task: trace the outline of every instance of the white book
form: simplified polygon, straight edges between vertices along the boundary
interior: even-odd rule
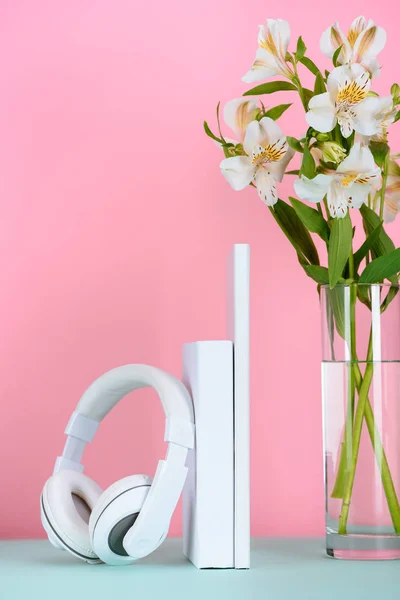
[[[183,527],[184,555],[198,568],[234,568],[234,451],[233,428],[233,346],[231,341],[203,341],[185,344],[183,348],[183,381],[191,393],[194,405],[196,428],[195,450],[189,451],[188,462],[189,469],[183,493]]]
[[[234,530],[235,542],[234,564],[237,569],[250,568],[250,247],[246,244],[235,244],[228,258],[227,265],[227,337],[233,342],[234,360],[234,476],[234,509],[235,521]]]

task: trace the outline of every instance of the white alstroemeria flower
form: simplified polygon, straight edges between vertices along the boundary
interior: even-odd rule
[[[276,182],[281,182],[286,168],[294,153],[289,147],[285,137],[276,122],[268,117],[264,117],[259,121],[255,120],[248,125],[243,144],[246,155],[227,158],[220,163],[221,171],[234,190],[242,190],[254,180],[260,197],[268,206],[274,205],[278,199]]]
[[[384,47],[386,42],[386,31],[382,28],[375,25],[374,21],[370,20],[367,22],[363,15],[354,20],[346,37],[336,22],[323,33],[321,37],[320,44],[321,49],[324,54],[331,58],[336,50],[342,46],[338,59],[341,64],[354,63],[360,63],[371,75],[371,77],[377,77],[380,73],[380,66],[376,58]]]
[[[327,81],[328,92],[312,97],[309,103],[309,110],[306,115],[306,119],[309,125],[318,131],[324,133],[332,131],[338,121],[343,137],[348,138],[354,130],[363,135],[375,135],[378,131],[376,116],[382,108],[386,99],[373,96],[367,96],[370,86],[370,80],[368,72],[359,64],[337,67],[330,74]]]
[[[280,19],[267,19],[267,25],[259,25],[258,44],[259,48],[257,49],[255,61],[250,69],[242,79],[245,82],[250,83],[255,82],[278,75],[282,75],[290,79],[294,76],[294,72],[286,60],[287,49],[290,41],[290,27],[287,21]]]
[[[235,144],[239,143],[243,143],[245,134],[248,126],[250,122],[254,121],[260,110],[257,98],[250,98],[243,97],[238,99],[233,99],[225,104],[223,114],[225,123],[236,134],[236,140]]]
[[[376,179],[380,177],[381,172],[374,162],[373,156],[368,147],[356,143],[352,148],[349,155],[338,167],[336,171],[330,174],[318,174],[313,180],[303,176],[294,182],[295,190],[300,199],[318,203],[327,195],[327,199],[330,213],[333,218],[342,218],[346,216],[348,208],[360,208],[367,198]]]
[[[385,196],[383,218],[386,223],[394,221],[400,209],[400,166],[393,160],[391,160],[389,166],[389,175],[387,179],[386,191]]]
[[[394,105],[392,96],[380,98],[380,105],[377,112],[374,117],[376,123],[377,131],[375,135],[361,135],[357,134],[355,139],[366,145],[368,145],[370,141],[387,142],[387,129],[394,121],[397,111],[396,107]]]

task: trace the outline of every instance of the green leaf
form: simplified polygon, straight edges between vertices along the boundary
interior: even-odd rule
[[[314,95],[317,95],[325,93],[326,89],[325,83],[321,73],[318,73],[316,77],[314,88]]]
[[[300,172],[299,170],[293,170],[289,171],[287,171],[286,170],[285,175],[296,175],[298,176]]]
[[[270,94],[279,91],[295,91],[297,90],[296,86],[289,82],[283,81],[271,81],[273,82],[268,82],[257,86],[249,90],[243,94],[243,96],[254,95]]]
[[[298,152],[303,153],[303,148],[299,140],[295,138],[290,136],[286,136],[286,138],[287,142],[290,147]]]
[[[310,99],[314,96],[314,92],[312,90],[305,88],[303,88],[303,93],[306,103],[307,107],[308,106]]]
[[[396,285],[395,286],[391,286],[386,297],[382,303],[381,308],[381,313],[385,312],[385,311],[395,297],[399,291],[399,287]]]
[[[223,143],[226,143],[224,138],[221,132],[220,121],[219,115],[220,105],[220,101],[219,101],[216,108],[216,114],[218,126],[219,134],[221,139]]]
[[[359,279],[359,283],[377,283],[395,276],[400,270],[400,247],[385,255],[386,256],[377,257],[368,264],[362,273]]]
[[[297,61],[301,61],[305,54],[307,49],[303,40],[301,36],[298,38],[297,45],[295,56]]]
[[[338,59],[342,49],[343,45],[342,45],[338,47],[334,53],[332,59],[334,66],[337,67],[338,65]]]
[[[208,136],[216,141],[221,144],[223,143],[221,139],[214,135],[210,129],[206,121],[205,120],[203,124],[205,132]]]
[[[312,73],[316,76],[320,73],[319,69],[318,68],[312,60],[305,56],[304,56],[298,61],[300,62]]]
[[[329,283],[329,277],[328,268],[317,265],[311,265],[305,264],[307,265],[303,265],[304,271],[305,269],[306,274],[319,284],[322,285]]]
[[[391,160],[389,161],[388,174],[389,176],[400,177],[400,166],[395,160]]]
[[[399,110],[396,114],[393,122],[395,123],[396,122],[400,119],[400,112]]]
[[[382,223],[379,223],[377,227],[369,234],[365,241],[357,251],[354,255],[354,267],[356,273],[361,262],[367,255],[377,241],[381,232],[382,228]]]
[[[293,104],[281,104],[266,111],[264,116],[268,117],[274,120],[276,120]]]
[[[314,160],[312,156],[309,147],[305,143],[303,151],[303,158],[301,167],[300,171],[301,175],[305,175],[307,178],[312,179],[316,174],[316,168]]]
[[[327,80],[330,74],[330,73],[329,71],[325,69],[325,79]]]
[[[298,253],[306,258],[312,265],[319,265],[319,259],[317,250],[308,230],[306,229],[293,208],[289,205],[281,200],[278,200],[271,211],[278,224]]]
[[[330,231],[327,223],[319,211],[312,208],[299,200],[292,197],[288,197],[296,213],[306,228],[310,231],[317,234],[326,242],[328,243]]]
[[[329,279],[330,289],[334,288],[342,274],[352,249],[352,227],[350,218],[347,212],[346,217],[333,219],[331,225],[330,237],[328,251],[328,261]]]
[[[378,239],[372,244],[372,253],[374,257],[377,257],[385,255],[391,252],[396,248],[393,242],[387,234],[382,226]],[[363,220],[364,228],[369,236],[375,228],[376,229],[381,222],[380,218],[374,211],[364,204],[360,210]]]
[[[338,333],[344,340],[345,336],[345,324],[344,301],[344,288],[340,286],[336,287],[337,288],[327,290],[327,300],[332,310],[335,326]],[[333,330],[332,333],[333,336]]]
[[[382,168],[387,155],[391,151],[387,143],[381,142],[371,142],[369,146],[372,153],[374,157],[375,163],[381,168]]]

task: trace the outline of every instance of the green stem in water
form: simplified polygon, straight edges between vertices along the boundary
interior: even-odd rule
[[[363,378],[357,361],[352,363],[358,394],[358,401],[354,419],[352,442],[352,457],[345,484],[341,512],[339,519],[338,534],[346,535],[348,517],[354,483],[364,417],[381,474],[381,478],[393,524],[396,533],[400,534],[400,507],[387,459],[375,422],[372,408],[368,396],[373,377],[374,365],[372,358],[372,334],[369,343],[366,370]]]
[[[348,364],[348,400],[346,410],[346,417],[344,429],[343,441],[341,445],[340,459],[335,483],[331,495],[332,498],[343,499],[344,495],[346,482],[348,478],[352,455],[353,428],[356,387],[353,370],[353,362],[356,356],[356,312],[357,288],[354,283],[350,288],[350,361]],[[349,277],[354,280],[354,256],[351,251],[349,258]]]

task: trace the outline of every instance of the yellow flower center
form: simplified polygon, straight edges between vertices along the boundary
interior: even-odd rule
[[[259,145],[254,148],[252,154],[252,165],[259,165],[266,162],[277,162],[283,157],[286,152],[286,141],[278,140],[273,144],[268,144],[264,146]]]
[[[367,94],[365,90],[365,86],[360,86],[354,81],[349,84],[343,87],[338,93],[336,101],[336,105],[342,105],[344,104],[349,105],[353,105],[357,104],[366,98]]]
[[[347,188],[353,183],[365,185],[370,183],[371,179],[375,179],[375,175],[371,174],[360,174],[350,173],[343,176],[340,180],[342,187]]]
[[[347,174],[349,175],[345,175],[341,180],[341,183],[342,187],[347,188],[354,182],[357,177],[357,174]]]

